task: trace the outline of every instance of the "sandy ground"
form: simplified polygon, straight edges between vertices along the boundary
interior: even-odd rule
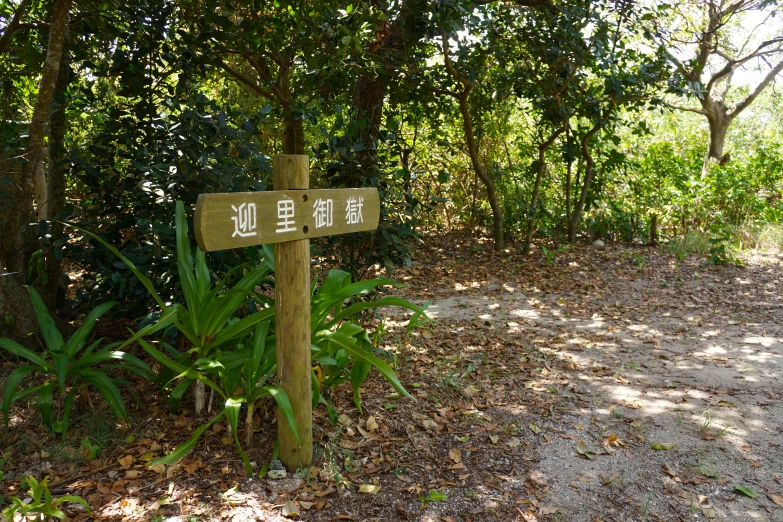
[[[778,257],[749,258],[744,268],[710,267],[695,261],[677,264],[672,259],[644,249],[585,251],[562,255],[556,268],[559,285],[527,278],[521,266],[504,274],[490,267],[472,280],[470,263],[456,263],[448,289],[421,282],[414,271],[408,297],[431,297],[430,315],[448,325],[482,324],[491,335],[496,332],[534,342],[536,363],[543,382],[527,383],[529,387],[562,397],[566,406],[549,416],[529,415],[522,400],[496,409],[495,414],[524,427],[535,421],[545,438],[525,453],[526,474],[514,479],[520,483],[533,479],[547,485],[538,497],[539,509],[521,510],[520,516],[558,520],[783,520],[780,493],[783,488],[783,382],[783,275]],[[585,442],[591,459],[577,453],[577,441]],[[755,499],[743,495],[736,486],[744,486],[760,496]],[[658,443],[672,446],[667,451],[651,449]],[[547,361],[567,362],[566,369]]]
[[[361,413],[353,405],[350,385],[342,384],[327,396],[341,414],[340,423],[330,424],[323,408],[315,410],[315,456],[313,466],[281,481],[243,477],[241,461],[216,425],[187,458],[159,473],[144,466],[146,454],[183,441],[204,420],[191,417],[186,403],[178,414],[166,415],[163,396],[137,405],[131,445],[127,429],[87,467],[78,467],[78,448],[61,447],[45,437],[32,414],[6,433],[6,486],[28,473],[58,473],[55,495],[80,494],[92,504],[92,514],[70,512],[80,520],[148,520],[157,522],[322,520],[455,522],[506,521],[636,522],[717,520],[730,522],[783,520],[783,256],[748,257],[744,267],[713,267],[696,258],[678,262],[658,249],[617,247],[572,247],[548,264],[540,254],[499,253],[460,237],[430,238],[415,256],[413,268],[397,272],[396,279],[408,285],[393,292],[420,304],[427,302],[433,322],[405,336],[406,313],[386,308],[374,325],[386,332],[377,352],[391,363],[416,401],[390,396],[391,388],[374,372],[363,386]],[[261,404],[249,454],[258,466],[269,460],[276,432],[274,408]],[[118,465],[129,455],[136,455],[130,468]],[[287,507],[300,512],[295,518],[282,516]],[[54,458],[70,450],[70,460]]]

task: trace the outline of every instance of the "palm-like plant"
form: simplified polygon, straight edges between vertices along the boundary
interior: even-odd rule
[[[13,403],[26,397],[35,395],[37,408],[46,427],[51,430],[60,427],[64,438],[67,432],[73,402],[81,390],[92,385],[101,393],[117,417],[127,419],[127,411],[117,384],[126,382],[111,377],[102,370],[110,368],[121,368],[148,377],[152,374],[148,365],[133,355],[117,350],[118,343],[113,343],[99,348],[103,342],[102,338],[86,345],[96,321],[118,303],[110,302],[99,305],[90,312],[82,325],[68,340],[64,340],[35,289],[28,287],[37,319],[46,348],[42,354],[6,338],[0,339],[0,347],[32,364],[14,368],[6,381],[2,404],[4,422],[8,425],[10,408]],[[29,377],[43,378],[43,382],[20,388],[22,384]],[[61,425],[55,423],[55,402],[61,406]],[[98,369],[94,367],[108,362],[115,363]]]

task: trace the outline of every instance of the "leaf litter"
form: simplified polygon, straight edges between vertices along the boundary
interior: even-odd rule
[[[315,410],[316,457],[313,467],[277,481],[246,477],[223,426],[216,423],[202,444],[180,463],[152,469],[145,464],[185,440],[200,421],[184,411],[174,417],[164,413],[164,399],[138,409],[138,427],[107,447],[95,461],[73,464],[42,456],[46,448],[7,460],[5,485],[44,462],[60,494],[82,494],[99,517],[131,520],[182,515],[228,520],[568,520],[686,519],[697,505],[706,518],[740,520],[752,513],[758,518],[780,517],[783,462],[771,420],[782,416],[781,391],[773,381],[781,353],[781,282],[774,258],[747,262],[744,269],[707,267],[692,259],[679,264],[660,252],[644,250],[649,263],[642,268],[628,261],[627,247],[572,247],[552,267],[536,256],[492,252],[486,243],[471,252],[466,237],[428,238],[411,267],[395,275],[407,285],[404,298],[430,302],[436,323],[405,336],[403,316],[385,315],[384,349],[396,354],[400,378],[418,401],[401,400],[373,373],[363,386],[363,414],[353,406],[350,386],[338,386],[332,398],[341,418],[332,426],[324,410]],[[258,469],[269,460],[275,432],[274,409],[261,405],[250,456]],[[22,426],[9,440],[35,432],[36,427]],[[72,519],[86,519],[85,513],[73,512]]]

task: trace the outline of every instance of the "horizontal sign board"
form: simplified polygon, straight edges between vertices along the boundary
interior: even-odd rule
[[[198,244],[202,251],[212,251],[356,232],[376,229],[379,221],[380,207],[377,188],[358,188],[352,189],[286,190],[280,191],[200,194],[198,199],[195,214],[195,230]]]

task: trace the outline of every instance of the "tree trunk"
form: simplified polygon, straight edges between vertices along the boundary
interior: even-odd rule
[[[293,113],[287,110],[284,116],[283,150],[285,154],[305,154],[305,146],[303,122],[301,119],[295,119]]]
[[[546,141],[542,143],[538,146],[539,152],[536,164],[536,177],[533,190],[531,195],[530,210],[531,213],[528,220],[525,242],[523,249],[525,255],[529,254],[535,223],[536,206],[537,207],[541,181],[546,168],[546,151],[555,141],[559,135],[565,132],[567,123],[564,123],[562,127],[552,132]]]
[[[2,234],[0,238],[0,272],[7,275],[0,275],[0,327],[11,335],[23,335],[37,328],[29,297],[22,287],[25,269],[23,230],[32,212],[32,204],[35,187],[34,177],[42,162],[43,141],[50,108],[58,76],[70,4],[69,0],[54,0],[49,23],[49,36],[45,61],[38,93],[29,128],[26,161],[19,170],[11,168],[11,184],[5,189],[6,194],[2,202]],[[12,329],[6,322],[16,324]]]
[[[581,141],[582,156],[585,161],[585,172],[579,198],[575,203],[569,224],[568,236],[571,242],[575,241],[576,232],[579,224],[591,183],[595,163],[590,151],[590,147],[589,142],[593,135],[604,125],[600,122],[594,125],[583,137]]]
[[[206,392],[205,385],[201,380],[196,380],[194,387],[194,396],[195,400],[194,409],[194,413],[196,416],[200,415],[204,412],[206,400]]]
[[[539,156],[537,162],[536,176],[530,202],[530,213],[528,220],[525,241],[523,248],[523,254],[528,255],[530,251],[530,247],[532,242],[532,238],[535,225],[535,217],[540,189],[540,185],[545,169],[545,149],[539,148]]]
[[[658,216],[654,212],[650,214],[650,223],[649,246],[656,246],[658,243],[658,235],[657,226]]]
[[[65,208],[66,174],[67,170],[64,143],[66,127],[66,110],[67,102],[65,94],[70,78],[69,58],[67,52],[63,52],[56,88],[56,97],[49,121],[49,151],[48,197],[46,221],[49,221],[49,234],[52,239],[52,246],[45,251],[47,280],[44,286],[42,297],[49,311],[55,311],[57,307],[57,297],[62,285],[61,262],[64,246],[61,239],[63,235],[63,226],[53,220]]]
[[[389,80],[388,74],[379,74],[373,77],[371,72],[367,76],[360,77],[355,86],[353,96],[353,103],[357,110],[357,119],[367,118],[368,124],[359,131],[358,138],[366,147],[357,154],[361,167],[360,172],[363,177],[368,177],[372,175],[375,169],[377,161],[377,139],[382,118],[383,106]],[[362,179],[351,179],[349,184],[354,187],[358,186]]]
[[[248,408],[246,416],[246,427],[245,440],[246,446],[250,447],[252,440],[252,436],[254,429],[253,423],[254,411],[254,404],[250,402],[247,403]]]
[[[478,147],[476,143],[468,103],[469,90],[465,90],[458,98],[460,112],[462,116],[467,148],[475,173],[484,185],[486,190],[487,198],[493,213],[493,229],[494,247],[497,252],[504,248],[504,236],[502,210],[497,197],[493,180],[487,175],[478,155]]]
[[[37,322],[29,295],[22,285],[12,276],[4,274],[0,271],[0,337],[10,338],[24,345],[30,342],[29,333],[38,331]]]
[[[729,161],[730,155],[723,152],[728,129],[732,119],[726,112],[725,106],[721,103],[717,103],[710,100],[705,100],[704,104],[709,125],[709,146],[702,170],[701,179],[705,179],[709,172],[709,167],[711,163],[718,163],[722,165]]]
[[[573,239],[571,227],[571,199],[572,177],[571,175],[573,162],[570,159],[567,161],[566,178],[565,195],[566,231],[569,242],[573,242]]]
[[[47,202],[47,189],[45,175],[42,169],[43,157],[43,143],[56,84],[58,79],[70,5],[70,0],[54,0],[50,19],[49,36],[45,61],[37,98],[29,128],[28,146],[26,156],[27,163],[23,166],[23,182],[27,183],[35,194],[36,206],[45,218],[45,209]]]

